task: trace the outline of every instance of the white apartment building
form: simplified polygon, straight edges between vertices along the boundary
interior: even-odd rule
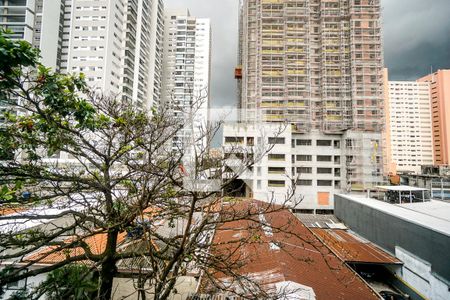
[[[431,100],[430,87],[429,83],[424,82],[406,81],[389,81],[388,85],[387,102],[386,126],[387,136],[386,144],[388,156],[387,158],[391,173],[402,172],[413,172],[417,174],[421,172],[421,165],[433,165],[433,146],[432,123]]]
[[[118,96],[127,101],[132,101],[144,108],[149,108],[159,101],[161,85],[160,65],[162,48],[163,22],[162,12],[163,8],[162,0],[65,0],[64,15],[64,30],[61,62],[62,62],[61,70],[69,72],[83,72],[90,86],[106,93]]]
[[[2,0],[0,3],[0,27],[7,29],[13,32],[10,36],[13,38],[26,40],[31,43],[33,40],[33,35],[35,20],[36,9],[36,5],[35,0]]]
[[[198,18],[191,16],[188,10],[167,12],[165,18],[164,60],[162,101],[172,109],[175,118],[179,118],[186,123],[185,129],[173,140],[173,148],[182,147],[183,140],[201,136],[208,123],[208,112],[210,97],[210,72],[211,50],[211,29],[210,20],[205,18]],[[205,148],[207,142],[206,137],[197,141],[197,145]]]
[[[0,26],[13,31],[12,37],[26,40],[41,50],[42,63],[56,71],[64,73],[84,73],[89,86],[97,91],[135,104],[142,109],[150,111],[152,107],[159,105],[161,97],[163,41],[164,26],[163,13],[163,0],[1,0],[0,5]],[[71,161],[71,157],[65,153],[60,153],[51,158]]]
[[[133,102],[143,109],[149,109],[160,102],[161,95],[163,36],[163,0],[1,0],[0,5],[0,26],[13,31],[12,37],[28,41],[41,50],[43,64],[63,73],[80,72],[84,73],[88,84],[93,88],[104,93],[119,97],[126,101]]]
[[[371,183],[373,176],[372,171],[379,163],[379,148],[377,134],[349,132],[343,134],[324,134],[317,130],[302,134],[296,133],[290,125],[269,123],[236,123],[234,124],[225,124],[224,129],[223,148],[226,158],[237,152],[249,153],[255,156],[255,164],[252,171],[241,174],[240,178],[246,185],[246,196],[265,201],[274,201],[279,204],[284,203],[288,194],[293,191],[295,186],[295,194],[293,198],[297,201],[302,200],[293,208],[298,211],[306,213],[332,213],[334,206],[333,194],[358,190],[357,184],[361,184],[359,191],[363,192],[362,185]],[[372,168],[366,168],[363,174],[358,174],[358,178],[353,182],[352,175],[357,166],[372,166]],[[359,152],[369,153],[369,155],[354,155]],[[258,159],[259,154],[270,151]],[[368,161],[358,161],[363,157]]]

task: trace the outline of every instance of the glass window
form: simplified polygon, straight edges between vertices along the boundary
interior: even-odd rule
[[[311,186],[312,184],[312,180],[304,179],[301,179],[297,180],[297,185],[302,186]]]
[[[332,156],[328,156],[318,155],[317,157],[317,161],[320,162],[331,162],[332,160]]]
[[[330,180],[317,180],[317,186],[332,186],[332,181]]]
[[[312,155],[297,155],[297,161],[312,161]]]
[[[270,145],[271,144],[285,144],[285,138],[281,137],[269,137],[268,141]]]
[[[297,139],[297,141],[296,142],[298,146],[310,146],[312,145],[312,141],[311,140],[301,139]]]
[[[331,146],[332,142],[331,140],[317,140],[316,143],[317,146]]]

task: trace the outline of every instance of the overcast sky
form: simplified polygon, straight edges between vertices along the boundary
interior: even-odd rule
[[[450,0],[381,0],[382,4],[385,57],[385,65],[390,69],[390,80],[413,80],[430,72],[431,65],[434,70],[441,68],[450,68]],[[166,8],[188,8],[193,16],[210,18],[212,23],[212,62],[211,103],[212,107],[235,106],[237,102],[236,85],[233,75],[234,68],[237,60],[238,0],[165,0]]]

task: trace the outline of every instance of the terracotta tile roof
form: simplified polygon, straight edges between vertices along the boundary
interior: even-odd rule
[[[53,264],[61,262],[71,257],[79,256],[85,254],[85,250],[81,247],[68,248],[63,250],[55,251],[60,246],[49,246],[39,251],[24,258],[24,262],[32,262],[40,264]],[[82,240],[88,245],[91,252],[96,255],[103,253],[106,247],[107,237],[107,233],[97,233]],[[119,234],[117,244],[119,245],[124,242],[126,236],[125,232]],[[69,243],[73,241],[73,238],[68,238],[65,242]]]
[[[402,264],[402,262],[393,256],[387,253],[373,244],[360,238],[345,230],[333,229],[327,229],[311,228],[311,231],[335,253],[338,257],[347,262],[371,263],[384,264]]]
[[[317,299],[346,299],[350,300],[359,299],[371,300],[379,298],[360,277],[355,274],[347,265],[332,253],[288,210],[280,210],[272,213],[261,213],[257,218],[267,225],[263,226],[250,220],[243,220],[228,222],[218,227],[214,237],[212,252],[217,255],[229,255],[227,262],[236,263],[236,272],[241,275],[257,278],[258,283],[269,289],[273,288],[275,284],[282,282],[293,282],[310,287],[314,290]],[[267,206],[267,204],[256,200],[247,200],[233,205],[233,212],[246,211],[249,207],[253,211],[258,211]],[[209,293],[213,290],[208,284],[207,279],[203,278],[201,293]],[[214,277],[225,282],[231,277],[221,272],[215,272]],[[245,244],[232,243],[246,238]],[[229,209],[224,208],[222,215],[230,214]],[[283,231],[276,230],[283,227]]]
[[[6,207],[0,206],[0,216],[4,216],[13,214],[21,212],[25,210],[25,208],[21,207]]]

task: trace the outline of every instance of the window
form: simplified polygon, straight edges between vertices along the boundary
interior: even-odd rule
[[[297,155],[297,161],[312,161],[312,156],[310,155]]]
[[[270,145],[271,144],[285,144],[285,138],[281,137],[269,137],[268,141]]]
[[[317,161],[320,162],[331,162],[332,160],[332,156],[328,156],[318,155],[317,157]]]
[[[225,143],[243,143],[244,139],[243,137],[225,137]]]
[[[310,167],[297,167],[297,173],[302,174],[311,174],[312,172],[312,168]]]
[[[332,186],[332,181],[330,180],[317,180],[317,186]]]
[[[284,161],[285,159],[285,155],[283,154],[269,154],[268,159],[274,161]]]
[[[285,187],[285,181],[283,180],[269,180],[268,182],[268,186],[271,187]]]
[[[332,168],[317,168],[317,174],[332,174]]]
[[[317,140],[316,143],[317,146],[331,146],[332,141],[330,140]]]
[[[285,174],[285,168],[283,167],[269,167],[268,169],[268,173],[271,174]]]
[[[298,146],[311,146],[312,144],[311,140],[301,139],[296,139],[298,140],[296,142]]]
[[[300,179],[298,180],[297,181],[297,185],[302,186],[312,186],[312,180],[306,179]]]
[[[337,168],[335,169],[334,170],[334,174],[336,177],[340,177],[341,175],[341,169]]]

